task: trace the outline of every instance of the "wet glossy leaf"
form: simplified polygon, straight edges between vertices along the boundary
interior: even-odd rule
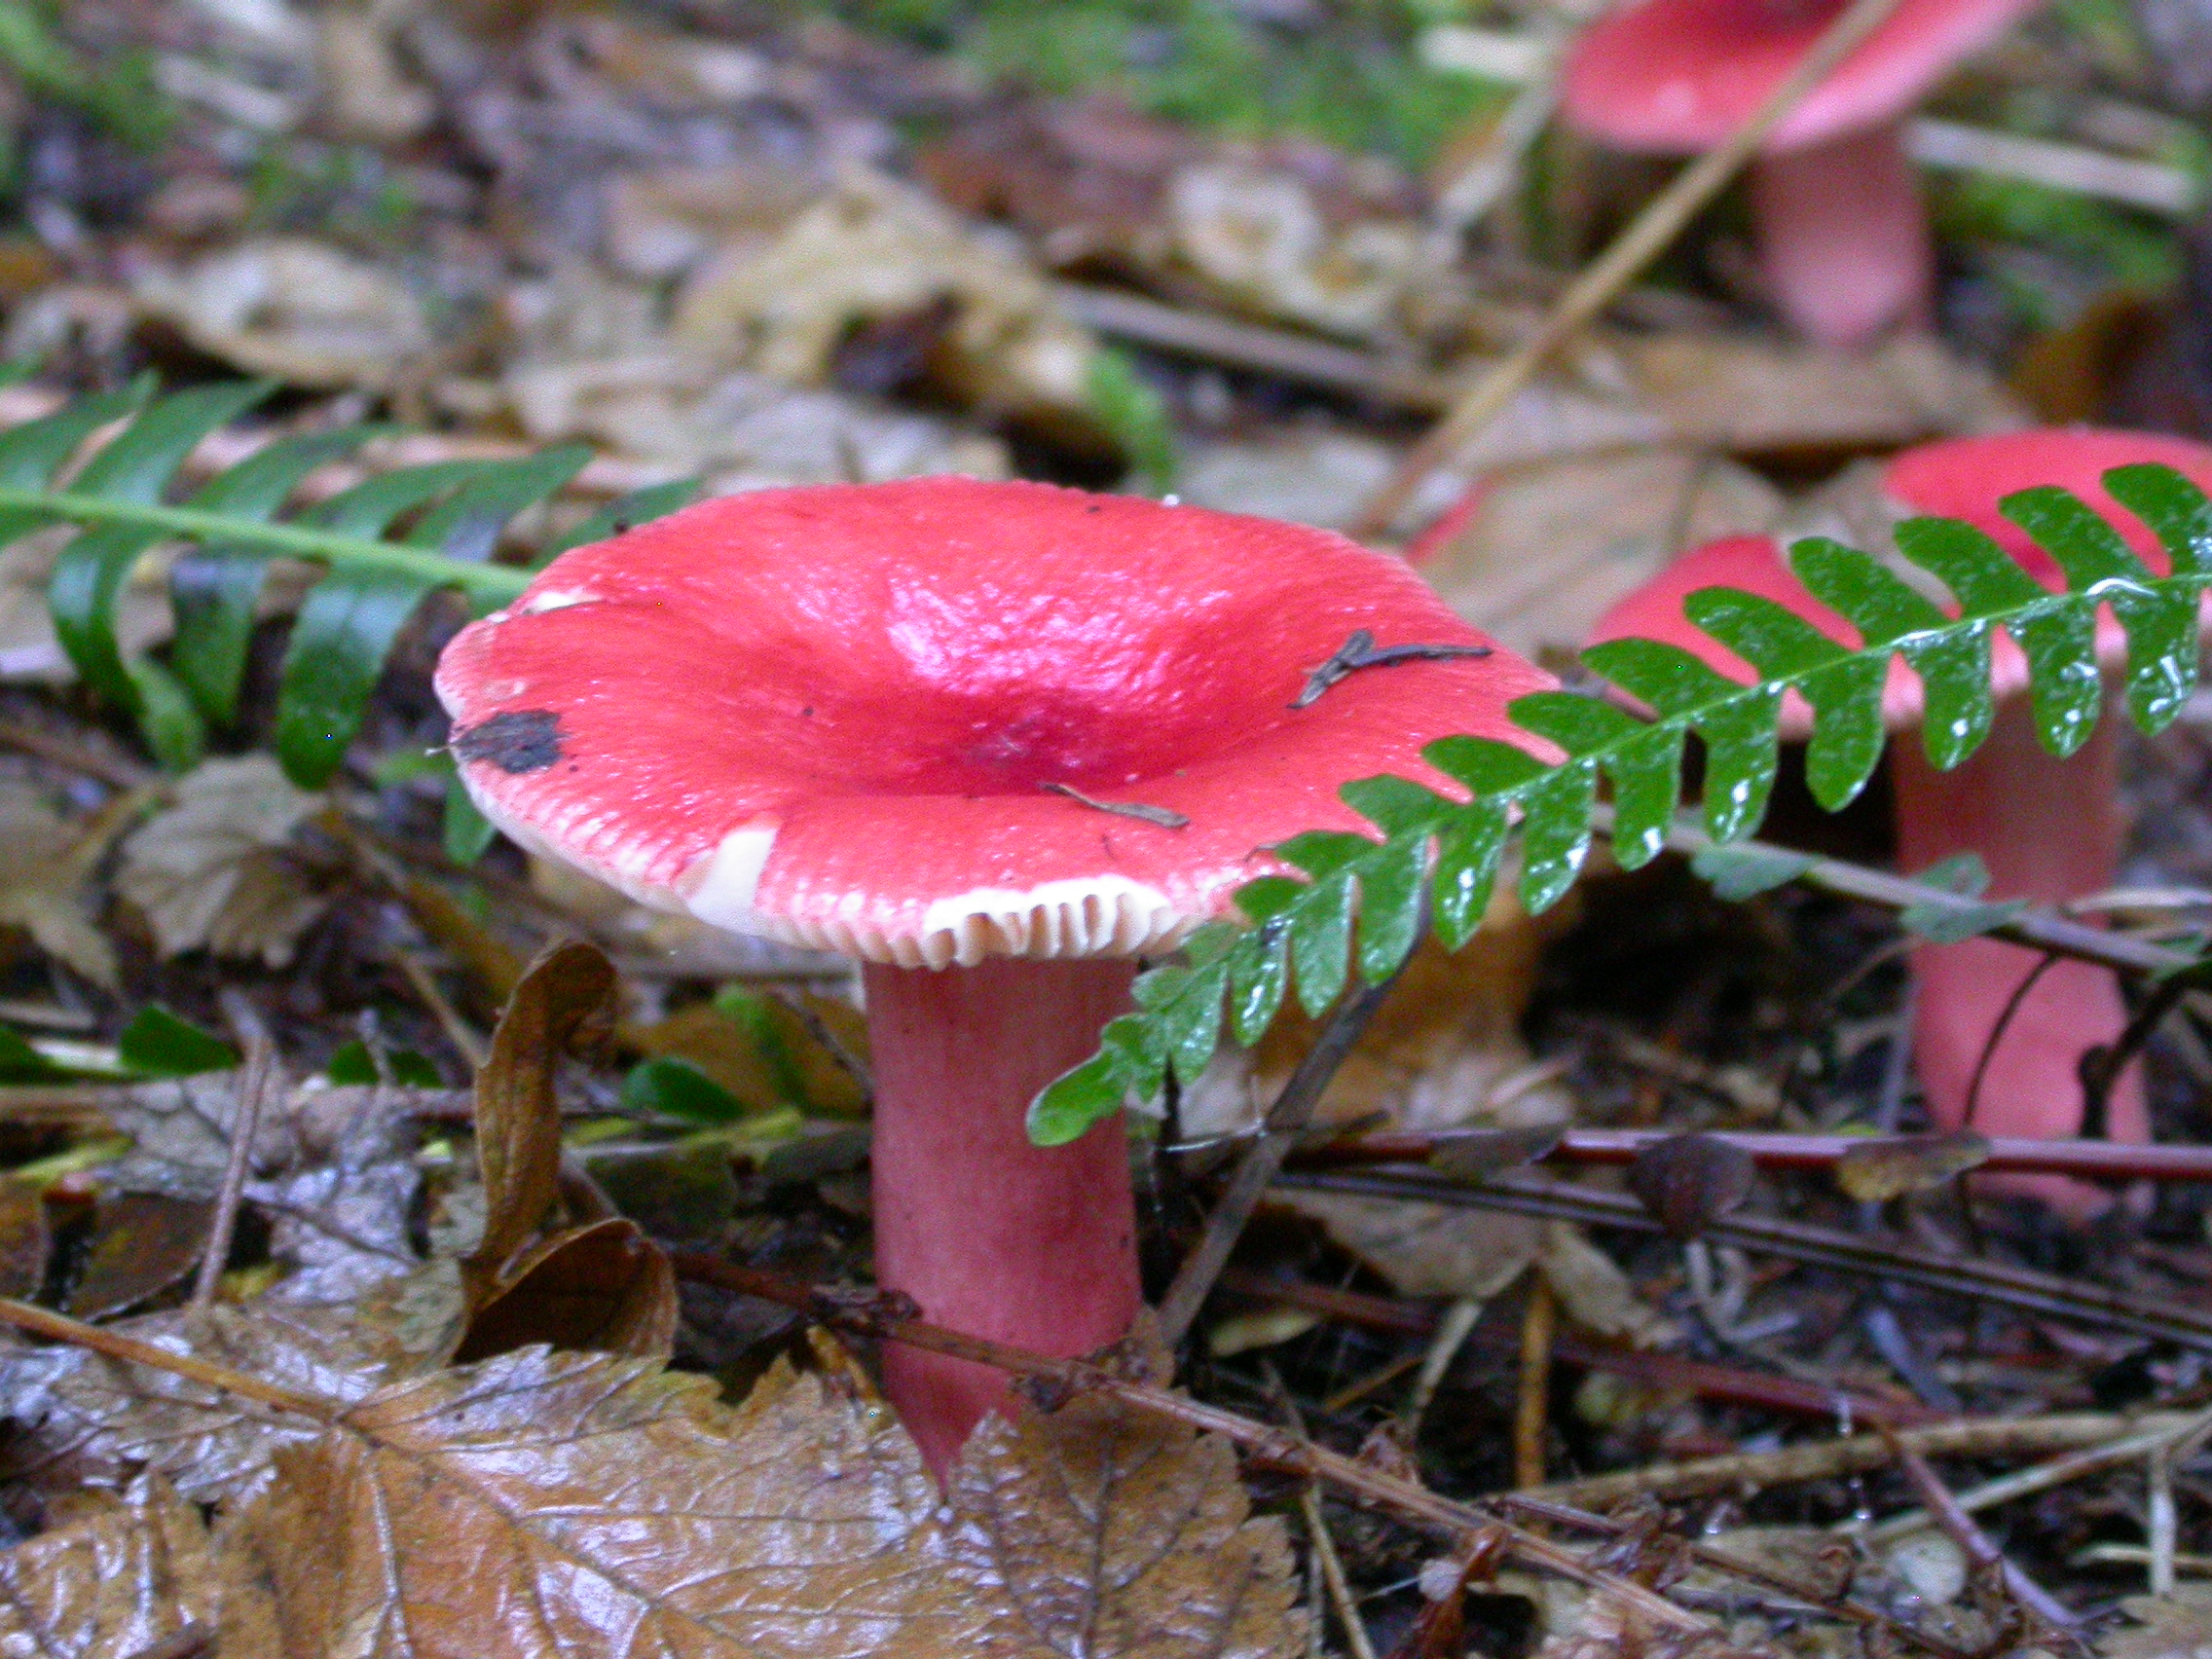
[[[1317,882],[1309,900],[1299,908],[1298,923],[1291,934],[1290,954],[1299,1004],[1315,1018],[1338,999],[1347,979],[1356,890],[1350,878],[1339,874]]]
[[[560,1124],[553,1084],[563,1056],[589,1022],[605,1016],[614,989],[613,970],[597,946],[571,941],[551,946],[530,965],[503,1011],[493,1037],[491,1054],[476,1080],[477,1153],[486,1196],[486,1222],[481,1241],[465,1266],[475,1299],[485,1297],[509,1257],[545,1224],[558,1193]]]
[[[1287,1659],[1304,1650],[1286,1548],[1276,1524],[1251,1521],[1228,1447],[1083,1399],[1053,1415],[984,1426],[951,1472],[941,1500],[907,1437],[846,1384],[778,1365],[739,1409],[718,1405],[709,1380],[672,1376],[645,1362],[529,1349],[398,1387],[359,1405],[315,1444],[284,1453],[270,1495],[225,1535],[225,1583],[266,1589],[240,1616],[250,1651],[314,1647],[330,1630],[406,1630],[416,1659],[478,1659],[491,1652],[682,1653],[692,1659],[817,1659],[826,1652],[914,1659],[964,1652],[1014,1659]]]
[[[1771,679],[1801,675],[1850,656],[1849,650],[1784,607],[1760,596],[1723,588],[1706,588],[1689,593],[1683,601],[1684,613],[1698,627],[1753,665],[1762,678]]]
[[[2212,573],[2212,502],[2196,485],[2173,468],[2146,462],[2110,469],[2104,476],[2105,487],[2114,498],[2132,511],[2157,534],[2177,574]]]
[[[1661,725],[1647,728],[1619,742],[1604,762],[1612,784],[1614,822],[1611,839],[1615,859],[1625,869],[1639,868],[1662,852],[1678,804],[1684,735],[1678,727]]]
[[[1288,950],[1278,935],[1271,935],[1266,940],[1256,940],[1231,958],[1228,987],[1228,1002],[1231,1033],[1235,1043],[1248,1048],[1259,1040],[1278,1012],[1289,983]]]
[[[1702,718],[1697,728],[1707,747],[1703,803],[1706,832],[1716,841],[1731,841],[1751,832],[1763,817],[1778,766],[1778,724],[1781,702],[1780,690],[1769,688],[1745,694],[1741,699]]]
[[[1362,977],[1368,984],[1381,984],[1398,970],[1418,939],[1422,915],[1428,858],[1428,840],[1426,834],[1407,834],[1388,843],[1364,862],[1360,870],[1358,967]]]
[[[2142,582],[2151,579],[2151,573],[2113,527],[2069,491],[2051,486],[2039,486],[2008,495],[1999,501],[1999,513],[2025,532],[2060,565],[2071,590],[2080,594],[2102,582]]]
[[[2046,591],[2030,577],[1987,534],[1962,522],[1929,518],[1910,518],[1897,525],[1894,532],[1899,550],[1906,560],[1938,577],[1959,600],[1967,616],[1980,616],[2040,602],[2048,597]]]
[[[1539,914],[1565,895],[1578,874],[1588,847],[1590,815],[1595,796],[1596,767],[1592,761],[1572,759],[1527,789],[1523,796],[1522,841],[1524,865],[1519,890],[1523,905],[1532,914]]]
[[[1815,799],[1825,810],[1837,811],[1859,795],[1879,762],[1885,740],[1883,698],[1889,665],[1878,657],[1850,657],[1805,676],[1800,688],[1816,712],[1816,724],[1806,752],[1806,778]]]
[[[296,619],[279,681],[276,745],[288,776],[303,788],[319,788],[335,774],[359,727],[388,652],[400,630],[435,584],[408,573],[378,571],[333,572],[312,590]]]
[[[134,1016],[118,1037],[118,1055],[127,1066],[149,1076],[187,1076],[238,1066],[241,1058],[237,1049],[157,1005],[147,1005]]]
[[[2012,623],[2009,630],[2028,658],[2031,674],[2031,706],[2040,739],[2046,750],[2062,758],[2075,753],[2088,739],[2099,716],[2104,689],[2094,647],[2095,607],[2086,600],[2059,602],[2041,613]]]
[[[568,1230],[542,1241],[510,1264],[486,1301],[471,1311],[451,1355],[452,1363],[464,1364],[535,1345],[666,1360],[672,1348],[678,1313],[674,1276],[665,1253],[628,1218],[608,1218]]]
[[[1890,644],[1913,633],[1943,629],[1951,620],[1933,603],[1869,555],[1825,537],[1808,537],[1793,542],[1788,549],[1789,565],[1810,592],[1858,627],[1868,646]]]
[[[201,1628],[212,1638],[218,1619],[219,1593],[204,1521],[156,1476],[141,1476],[121,1493],[94,1491],[84,1493],[67,1522],[0,1554],[0,1651],[39,1659],[134,1659]]]
[[[1479,802],[1472,804],[1440,835],[1432,888],[1434,899],[1434,925],[1441,942],[1456,950],[1474,935],[1488,909],[1498,865],[1508,832],[1508,822],[1503,808]]]
[[[1906,660],[1922,677],[1926,697],[1923,732],[1924,749],[1932,764],[1944,771],[1954,767],[1976,750],[1989,734],[1995,714],[1990,687],[1991,637],[1986,626],[1963,628],[1945,637],[1905,646]]]

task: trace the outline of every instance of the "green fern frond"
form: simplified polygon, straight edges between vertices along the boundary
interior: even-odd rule
[[[2095,636],[2098,608],[2108,605],[2127,637],[2126,700],[2134,723],[2153,733],[2177,716],[2196,682],[2198,609],[2212,578],[2212,500],[2175,470],[2144,463],[2108,472],[2106,489],[2157,534],[2172,562],[2169,575],[2155,576],[2109,523],[2066,491],[2041,487],[2006,498],[1999,509],[2051,556],[2066,578],[2063,591],[2046,590],[1986,535],[1961,522],[1915,518],[1897,527],[1898,552],[1952,594],[1955,617],[1869,555],[1821,537],[1794,543],[1788,561],[1805,587],[1861,631],[1857,649],[1827,637],[1771,600],[1720,587],[1691,593],[1684,611],[1702,631],[1751,664],[1760,678],[1750,685],[1729,680],[1684,649],[1646,640],[1614,640],[1583,652],[1583,663],[1652,715],[1644,719],[1598,696],[1552,690],[1519,698],[1508,711],[1516,724],[1563,754],[1555,764],[1491,739],[1452,736],[1426,747],[1423,757],[1469,792],[1463,803],[1393,776],[1353,782],[1341,794],[1377,831],[1302,834],[1272,850],[1300,874],[1266,876],[1237,890],[1235,905],[1247,925],[1213,923],[1192,940],[1184,962],[1149,971],[1135,982],[1136,1011],[1108,1024],[1097,1054],[1046,1088],[1029,1110],[1032,1141],[1063,1144],[1125,1103],[1158,1100],[1170,1075],[1190,1083],[1210,1060],[1224,1027],[1239,1045],[1255,1043],[1293,991],[1309,1014],[1328,1009],[1356,973],[1373,986],[1400,968],[1426,923],[1449,949],[1463,945],[1483,918],[1509,837],[1520,839],[1519,898],[1532,914],[1556,903],[1575,881],[1589,845],[1600,782],[1611,786],[1613,853],[1630,869],[1659,854],[1680,804],[1680,762],[1691,733],[1705,746],[1704,829],[1716,844],[1743,839],[1761,822],[1776,774],[1784,695],[1796,692],[1814,711],[1805,768],[1816,800],[1834,811],[1860,793],[1878,763],[1885,741],[1882,697],[1892,659],[1901,656],[1925,685],[1924,744],[1936,766],[1956,766],[1987,737],[1994,716],[1990,672],[1993,638],[2008,633],[2028,659],[2032,715],[2044,746],[2063,757],[2088,738],[2103,700]]]
[[[253,619],[269,566],[282,558],[321,569],[292,629],[276,714],[276,750],[289,776],[306,788],[325,784],[340,765],[398,631],[429,593],[450,588],[488,609],[520,594],[531,572],[488,561],[511,521],[563,490],[590,457],[574,444],[515,460],[440,462],[387,471],[306,509],[285,510],[308,474],[355,451],[379,429],[365,426],[275,440],[178,499],[175,485],[188,455],[209,434],[249,412],[275,389],[265,383],[210,386],[159,396],[151,381],[85,398],[0,434],[0,546],[57,524],[78,528],[56,556],[48,593],[58,641],[88,685],[135,717],[150,748],[168,766],[183,768],[199,757],[208,728],[234,719]],[[116,606],[134,567],[154,547],[183,542],[168,576],[175,630],[166,662],[126,653],[116,635]],[[589,521],[565,545],[673,511],[695,493],[682,484],[641,493]]]

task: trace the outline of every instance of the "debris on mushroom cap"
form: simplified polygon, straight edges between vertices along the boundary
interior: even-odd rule
[[[1576,128],[1616,147],[1666,152],[1705,150],[1723,142],[1751,116],[1835,19],[1841,0],[1647,0],[1620,9],[1583,33],[1569,50],[1559,84],[1563,112]],[[2033,6],[2035,0],[1901,0],[1896,11],[1778,126],[1762,147],[1773,152],[1802,148],[1900,118],[1954,64],[1986,45]]]
[[[1961,518],[1992,536],[2034,578],[2055,589],[2064,583],[2056,562],[1996,509],[2004,497],[2042,484],[2071,491],[2109,520],[2152,570],[2164,574],[2171,563],[2152,532],[2105,492],[2101,476],[2116,466],[2152,461],[2171,466],[2212,490],[2212,446],[2161,435],[2118,430],[2044,429],[1942,441],[1901,452],[1881,474],[1886,510],[1895,518],[1916,515]],[[1757,678],[1752,666],[1689,622],[1682,604],[1697,589],[1723,586],[1749,591],[1781,605],[1839,642],[1856,648],[1862,637],[1844,617],[1813,597],[1789,569],[1782,544],[1770,535],[1725,537],[1691,550],[1606,612],[1591,631],[1590,643],[1641,637],[1678,645],[1727,677],[1748,682]],[[1919,678],[1899,660],[1892,660],[1885,692],[1885,719],[1894,727],[1917,721],[1923,705]],[[2027,688],[2027,662],[2016,644],[2002,633],[1992,644],[1992,688],[1999,700]],[[2107,607],[2098,612],[2097,639],[2100,658],[2110,664],[2124,658],[2126,638]],[[1787,739],[1802,739],[1811,731],[1811,709],[1792,692],[1786,701],[1782,729]],[[1901,575],[1924,588],[1926,574],[1893,561]]]
[[[1168,946],[1220,908],[1235,886],[1273,866],[1264,847],[1309,829],[1368,829],[1337,796],[1344,782],[1388,771],[1464,795],[1419,758],[1424,743],[1459,731],[1531,745],[1504,717],[1507,702],[1551,681],[1510,653],[1407,662],[1346,677],[1308,708],[1290,708],[1311,673],[1363,629],[1381,645],[1488,646],[1399,561],[1307,527],[1033,484],[938,479],[769,491],[714,500],[559,558],[515,604],[457,635],[437,670],[462,777],[489,817],[526,846],[573,862],[649,904],[688,911],[719,926],[904,966],[969,964],[987,956],[1126,955]]]

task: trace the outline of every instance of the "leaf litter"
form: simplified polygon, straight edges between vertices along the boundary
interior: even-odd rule
[[[1767,881],[1725,913],[1664,870],[1591,884],[1590,910],[1532,933],[1501,912],[1468,960],[1421,959],[1324,1103],[1332,1137],[1444,1136],[1426,1170],[1468,1192],[1541,1201],[1579,1129],[1668,1130],[1629,1188],[1682,1235],[1731,1215],[1808,1214],[1872,1252],[1852,1271],[1520,1211],[1287,1188],[1254,1224],[1184,1378],[1195,1401],[1284,1437],[1236,1462],[1225,1441],[1086,1395],[985,1430],[940,1497],[865,1380],[876,1336],[849,1301],[814,1307],[854,1347],[671,1274],[671,1245],[834,1282],[866,1260],[866,1059],[845,967],[658,917],[504,846],[458,865],[424,673],[455,615],[425,608],[401,636],[350,763],[328,792],[300,790],[259,750],[296,582],[280,566],[255,599],[244,710],[199,769],[151,783],[81,697],[45,605],[57,536],[0,552],[0,1018],[37,1039],[0,1099],[0,1290],[323,1403],[305,1414],[78,1346],[0,1347],[2,1640],[41,1652],[138,1655],[219,1626],[223,1650],[1290,1653],[1356,1636],[1320,1562],[1333,1549],[1369,1645],[1423,1655],[1675,1651],[1570,1573],[1488,1572],[1478,1544],[1385,1504],[1289,1501],[1302,1433],[1446,1494],[1611,1469],[1633,1495],[1606,1515],[1518,1509],[1590,1569],[1632,1574],[1759,1655],[1989,1650],[2014,1617],[1942,1529],[1886,1532],[1914,1502],[1850,1412],[1968,1411],[1943,1468],[2009,1555],[2100,1618],[2095,1644],[2125,1659],[2204,1647],[2194,1590],[2119,1598],[2205,1560],[2196,1443],[1985,1501],[1972,1483],[2019,1465],[2002,1433],[2124,1436],[2202,1395],[2192,1348],[1885,1283],[1879,1249],[1893,1227],[1969,1268],[2037,1262],[2190,1304],[2207,1272],[2200,1202],[2166,1185],[2145,1226],[2078,1240],[1975,1198],[1972,1140],[1878,1136],[1814,1174],[1747,1173],[1712,1134],[1912,1124],[1879,1064],[1898,1040],[1894,927]],[[1105,4],[1112,76],[1014,50],[1065,95],[991,82],[1023,20],[975,6],[914,45],[813,11],[800,22],[575,7],[86,4],[58,12],[54,49],[83,71],[0,98],[25,159],[23,232],[0,239],[7,349],[69,390],[123,384],[146,363],[274,375],[286,396],[187,459],[185,489],[271,440],[384,417],[437,425],[312,473],[299,498],[320,502],[391,467],[582,438],[599,452],[572,488],[480,551],[526,560],[632,488],[698,477],[713,491],[947,471],[1109,483],[1130,462],[1196,502],[1347,526],[1452,390],[1526,338],[1594,230],[1642,187],[1609,158],[1546,152],[1466,237],[1439,235],[1452,174],[1492,117],[1481,88],[1423,81],[1414,10],[1359,43],[1360,81],[1319,100],[1331,122],[1404,73],[1408,103],[1469,118],[1428,171],[1253,120],[1237,89],[1292,97],[1367,9],[1240,5],[1161,28]],[[1869,456],[2024,419],[2002,381],[2015,303],[2069,255],[1946,225],[1944,328],[1840,356],[1760,336],[1734,226],[1715,214],[1679,276],[1631,293],[1433,481],[1424,574],[1515,649],[1555,658],[1619,592],[1712,535],[1819,529],[1892,554]],[[298,1076],[263,1111],[213,1306],[183,1306],[231,1161],[238,1075],[136,1076],[120,1033],[157,1004],[223,1031],[239,991]],[[1202,1224],[1215,1174],[1313,1033],[1291,1024],[1182,1102],[1187,1155],[1151,1153],[1147,1238],[1167,1269]],[[2017,37],[1947,95],[2038,110],[2058,61],[2110,132],[2156,115],[2071,16]],[[2148,883],[2208,883],[2200,720],[2139,754]],[[2164,1140],[2205,1140],[2202,1011],[2187,1004],[2158,1043]],[[126,572],[117,634],[129,660],[167,661],[166,548]],[[1795,1580],[1790,1596],[1680,1558],[1707,1535]],[[182,141],[136,153],[102,125],[134,100],[181,122]],[[470,1124],[457,1089],[520,976]],[[720,1093],[689,1112],[641,1065],[681,1066]],[[1846,1594],[1917,1627],[1854,1638]],[[10,422],[57,405],[46,383],[0,391]],[[1879,863],[1879,836],[1845,822],[1842,852]],[[1204,54],[1261,42],[1236,80]],[[582,934],[613,955],[536,958]]]

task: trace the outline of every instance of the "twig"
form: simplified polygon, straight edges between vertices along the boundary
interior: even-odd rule
[[[1990,929],[1985,937],[2004,940],[2043,951],[2131,972],[2166,975],[2189,967],[2198,958],[2129,935],[2091,927],[2054,910],[2030,907]],[[1805,855],[1755,840],[1728,843],[1732,849],[1805,861],[1794,880],[1818,889],[1895,910],[1919,907],[1932,911],[1984,909],[1983,902],[1949,890],[1839,860]],[[1693,855],[1716,845],[1688,821],[1677,821],[1669,830],[1665,843],[1673,850]],[[1592,811],[1593,830],[1609,835],[1613,822],[1612,807],[1602,804]]]
[[[2193,1443],[2212,1427],[2212,1412],[2200,1412],[2161,1419],[2155,1426],[1991,1479],[1955,1495],[1960,1507],[1972,1514],[2084,1478],[2139,1457],[2164,1457],[2171,1463],[2188,1457]],[[1928,1512],[1914,1508],[1868,1527],[1847,1526],[1871,1545],[1891,1542],[1936,1524]]]
[[[1363,508],[1352,534],[1369,538],[1386,533],[1426,478],[1487,425],[1560,347],[1599,313],[1635,275],[1657,256],[1751,156],[1774,128],[1891,14],[1899,0],[1852,0],[1798,63],[1729,140],[1683,168],[1636,217],[1600,258],[1570,283],[1533,335],[1489,373],[1412,451]]]
[[[229,1131],[230,1143],[223,1178],[189,1305],[194,1311],[203,1310],[212,1306],[228,1257],[262,1113],[278,1069],[274,1047],[265,1029],[248,1028],[244,1034],[246,1052]]]
[[[1049,781],[1039,786],[1043,791],[1060,795],[1092,810],[1132,819],[1171,830],[1186,829],[1192,822],[1187,815],[1172,809],[1144,803],[1113,801],[1093,797],[1064,783]]]
[[[2195,179],[2184,168],[2071,144],[1925,117],[1905,123],[1903,147],[1908,158],[1930,167],[1974,171],[2122,203],[2173,217],[2185,217],[2196,209],[2202,193]]]
[[[1327,1522],[1316,1484],[1307,1483],[1300,1491],[1301,1513],[1330,1600],[1354,1659],[1375,1659],[1374,1649]],[[1302,1439],[1310,1438],[1298,1408],[1272,1360],[1263,1360],[1264,1374],[1290,1429]]]
[[[393,958],[416,994],[435,1018],[455,1051],[473,1069],[481,1069],[489,1057],[489,1049],[483,1038],[463,1019],[415,952],[399,945],[393,952]]]
[[[2054,954],[2046,954],[2031,966],[2009,994],[1982,1044],[1971,1078],[1964,1120],[1966,1126],[1974,1126],[1984,1082],[1996,1051],[2029,995],[2044,977],[2060,959]]]
[[[1306,1129],[1331,1079],[1358,1041],[1395,980],[1395,975],[1379,984],[1364,986],[1343,1000],[1268,1112],[1261,1135],[1247,1151],[1210,1216],[1199,1241],[1183,1263],[1160,1307],[1158,1316],[1162,1336],[1171,1348],[1179,1345],[1214,1285],[1249,1217],[1279,1173],[1285,1158]]]
[[[2201,1349],[2212,1349],[2212,1311],[1998,1263],[1873,1242],[1832,1229],[1741,1213],[1707,1223],[1703,1235],[1706,1239],[1838,1270],[1913,1283],[1946,1294],[1980,1298],[2023,1310],[2146,1335]],[[1470,1208],[1493,1208],[1643,1232],[1664,1231],[1634,1198],[1563,1183],[1501,1177],[1474,1187],[1411,1174],[1287,1172],[1276,1184],[1295,1189],[1342,1192]]]
[[[1881,1398],[1805,1381],[1648,1350],[1584,1340],[1566,1330],[1555,1333],[1553,1347],[1556,1362],[1617,1375],[1658,1390],[1682,1390],[1710,1400],[1744,1405],[1829,1421],[1842,1404],[1859,1419],[1905,1427],[1941,1420],[1945,1416],[1911,1401]],[[1234,1293],[1304,1309],[1373,1328],[1422,1336],[1436,1330],[1441,1318],[1432,1307],[1392,1298],[1271,1277],[1232,1268],[1223,1274],[1221,1285]],[[1421,1358],[1417,1351],[1403,1356],[1380,1376],[1385,1382]],[[1358,1395],[1347,1389],[1328,1402],[1332,1413]],[[1382,1383],[1374,1379],[1352,1386],[1363,1393]],[[1479,1328],[1470,1340],[1482,1341]]]
[[[1824,1609],[1936,1651],[1965,1659],[1965,1654],[1946,1641],[1848,1595],[1806,1582],[1773,1563],[1740,1557],[1707,1539],[1685,1539],[1688,1554],[1700,1564],[1717,1571],[1791,1597],[1800,1604]],[[1528,1493],[1501,1495],[1499,1506],[1535,1520],[1616,1537],[1632,1531],[1635,1523],[1599,1515]]]
[[[67,1342],[117,1360],[149,1367],[268,1406],[329,1422],[337,1419],[342,1409],[331,1401],[290,1389],[189,1354],[179,1354],[106,1327],[94,1326],[13,1299],[0,1299],[0,1322],[47,1339]]]
[[[1354,672],[1413,662],[1484,658],[1493,653],[1490,646],[1450,644],[1405,644],[1377,647],[1371,630],[1358,629],[1326,660],[1309,671],[1305,686],[1289,706],[1293,710],[1304,710]]]
[[[1522,1326],[1519,1385],[1514,1434],[1515,1488],[1526,1490],[1542,1486],[1545,1478],[1547,1433],[1549,1425],[1549,1388],[1557,1320],[1557,1302],[1542,1272],[1534,1272]]]
[[[1709,1635],[1712,1625],[1641,1585],[1592,1567],[1572,1552],[1474,1505],[1455,1500],[1274,1427],[1163,1388],[1130,1381],[1091,1361],[1051,1359],[906,1317],[899,1298],[814,1285],[694,1251],[675,1250],[669,1256],[678,1275],[793,1308],[822,1322],[1001,1369],[1018,1378],[1023,1391],[1046,1407],[1082,1393],[1108,1397],[1138,1411],[1227,1438],[1276,1469],[1326,1482],[1362,1499],[1460,1535],[1502,1535],[1506,1553],[1530,1569],[1558,1574],[1612,1600],[1630,1616],[1667,1628]]]
[[[1058,283],[1051,289],[1056,303],[1072,316],[1101,333],[1153,348],[1336,390],[1425,414],[1448,409],[1454,396],[1454,384],[1445,377],[1395,366],[1365,352],[1314,340],[1299,334],[1170,306],[1131,294],[1084,284]]]
[[[2078,1629],[2082,1621],[2009,1558],[1961,1506],[1921,1453],[1903,1444],[1894,1431],[1883,1431],[1898,1466],[1918,1493],[1936,1523],[1975,1566],[2000,1575],[2013,1599],[2042,1622],[2064,1632]]]
[[[1591,1508],[1604,1508],[1643,1495],[1669,1501],[1838,1478],[1885,1466],[1891,1459],[1890,1448],[1880,1434],[1867,1433],[1767,1452],[1731,1454],[1557,1483],[1524,1495]],[[2173,1431],[2194,1419],[2173,1414],[2149,1414],[2136,1418],[2098,1413],[2017,1419],[1972,1419],[1893,1431],[1900,1442],[1929,1456],[2002,1457],[2036,1455],[2073,1448],[2094,1448],[2099,1454],[2135,1436]]]
[[[1404,1417],[1404,1433],[1407,1444],[1417,1442],[1422,1421],[1438,1388],[1480,1319],[1485,1304],[1480,1298],[1460,1297],[1448,1304],[1434,1324]]]
[[[0,746],[38,756],[70,771],[93,777],[126,791],[160,782],[157,772],[125,756],[111,756],[66,734],[53,732],[9,716],[0,716]]]
[[[2109,1181],[2212,1181],[2212,1147],[2170,1144],[2133,1145],[2093,1141],[1987,1137],[1987,1156],[1973,1167],[1979,1172],[2059,1174]],[[1747,1153],[1762,1170],[1825,1170],[1856,1151],[1862,1157],[1894,1144],[1900,1150],[1927,1144],[1927,1137],[1702,1130],[1702,1134]],[[1374,1164],[1425,1163],[1495,1131],[1447,1131],[1428,1133],[1385,1131],[1309,1144],[1293,1151],[1285,1166],[1296,1171]],[[1530,1161],[1572,1165],[1626,1165],[1677,1131],[1661,1129],[1570,1128]]]

